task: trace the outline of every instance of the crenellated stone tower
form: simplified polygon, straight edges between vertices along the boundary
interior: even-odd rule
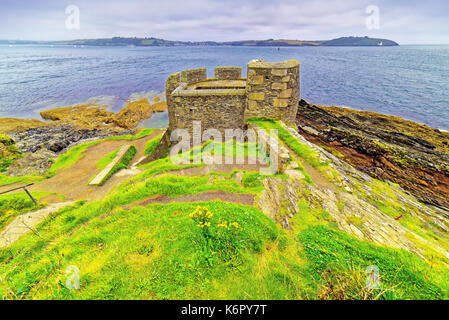
[[[201,121],[201,131],[211,128],[217,129],[223,132],[227,129],[244,129],[247,119],[254,117],[263,117],[281,120],[290,125],[294,125],[298,106],[300,92],[299,63],[296,59],[283,62],[269,63],[261,60],[249,62],[247,72],[247,78],[242,78],[240,67],[217,67],[213,78],[207,78],[207,72],[205,68],[185,70],[169,76],[166,83],[166,91],[170,131],[179,128],[184,128],[193,131],[193,121]]]
[[[299,62],[296,60],[288,60],[290,61],[271,63],[260,61],[252,61],[248,64],[246,89],[247,93],[247,104],[244,116],[245,120],[252,117],[264,117],[281,120],[290,125],[294,125],[298,106],[300,93]]]

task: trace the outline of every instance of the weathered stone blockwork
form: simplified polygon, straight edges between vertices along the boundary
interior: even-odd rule
[[[204,81],[207,79],[207,72],[206,68],[200,68],[198,69],[193,69],[185,70],[181,72],[181,82],[189,84],[192,84]]]
[[[285,62],[269,63],[262,61],[253,61],[248,64],[248,79],[241,78],[241,67],[215,67],[215,78],[207,80],[207,70],[203,68],[187,70],[171,75],[166,81],[166,90],[169,121],[169,130],[174,130],[178,128],[184,128],[193,132],[193,121],[201,121],[202,131],[213,128],[219,130],[224,134],[225,129],[244,129],[247,119],[253,117],[266,117],[281,120],[288,124],[294,124],[299,100],[299,62],[295,60],[290,60]]]
[[[242,68],[238,67],[216,67],[214,71],[214,75],[216,79],[229,80],[242,78]]]
[[[173,92],[174,102],[172,108],[176,118],[176,128],[183,128],[187,129],[191,132],[193,128],[193,121],[201,121],[201,127],[202,131],[208,129],[216,129],[224,134],[224,129],[243,128],[244,124],[244,120],[243,116],[246,104],[246,97],[245,90],[229,89],[211,90],[211,89],[195,91],[196,90],[183,90],[179,88]]]
[[[262,116],[275,119],[282,120],[287,123],[293,125],[295,120],[299,101],[299,63],[295,60],[278,63],[269,63],[262,61],[253,61],[248,64],[248,79],[247,83],[248,99],[248,106],[245,112],[245,120],[252,117],[258,117]]]

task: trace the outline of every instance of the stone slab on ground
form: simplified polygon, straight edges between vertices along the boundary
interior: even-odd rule
[[[50,214],[59,210],[60,209],[73,204],[73,202],[66,202],[62,203],[58,203],[50,205],[47,207],[36,211],[23,214],[17,217],[8,224],[0,233],[0,248],[5,248],[14,243],[21,237],[27,233],[34,230],[37,225],[41,222]]]
[[[110,172],[114,167],[115,165],[121,161],[131,147],[130,145],[123,145],[119,150],[116,157],[89,183],[89,186],[98,186],[102,183],[104,179]]]

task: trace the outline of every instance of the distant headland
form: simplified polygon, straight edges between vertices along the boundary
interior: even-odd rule
[[[297,40],[276,39],[260,40],[250,40],[225,42],[205,41],[199,42],[166,40],[152,37],[146,38],[141,38],[133,37],[129,38],[123,37],[118,37],[99,39],[86,39],[63,41],[37,41],[15,40],[0,40],[0,44],[7,44],[12,45],[16,44],[55,45],[73,45],[96,46],[163,46],[171,47],[178,46],[245,46],[268,47],[288,47],[335,46],[398,46],[399,44],[391,40],[365,37],[355,37],[351,36],[328,40],[307,41]]]

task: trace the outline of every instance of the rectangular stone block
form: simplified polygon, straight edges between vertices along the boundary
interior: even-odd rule
[[[282,82],[289,82],[290,80],[290,76],[286,76],[282,78]]]
[[[285,83],[273,83],[272,85],[272,89],[277,90],[283,90],[287,89],[287,84]]]
[[[265,93],[261,92],[253,92],[255,93],[250,93],[249,96],[249,100],[263,101],[265,98]]]
[[[253,111],[258,109],[258,102],[254,101],[255,100],[250,100],[248,106],[250,110],[254,110]]]
[[[274,107],[287,107],[288,105],[288,100],[284,99],[279,99],[275,98],[273,103]]]
[[[256,85],[258,85],[263,84],[264,80],[264,77],[262,76],[250,76],[249,79],[249,84]]]
[[[285,69],[272,69],[271,73],[273,74],[271,75],[280,76],[286,76],[287,74],[287,70]]]
[[[281,90],[280,97],[281,98],[290,98],[292,94],[292,89],[287,89],[282,91]]]

